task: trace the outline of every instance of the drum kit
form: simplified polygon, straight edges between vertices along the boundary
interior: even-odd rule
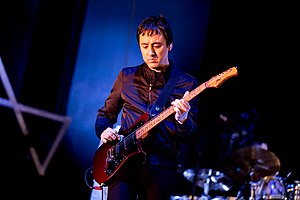
[[[247,199],[252,200],[269,200],[273,199],[278,200],[300,200],[300,181],[296,181],[292,184],[286,184],[283,178],[278,175],[280,168],[280,161],[276,155],[272,152],[256,146],[248,146],[239,149],[233,153],[225,163],[225,173],[211,169],[200,169],[196,170],[192,169],[188,169],[183,172],[183,176],[198,187],[202,189],[203,192],[201,196],[188,195],[182,196],[175,196],[170,200],[206,200],[210,199],[215,200]],[[218,191],[227,192],[238,182],[241,186],[235,197],[229,196],[221,196],[211,197],[210,195],[211,191]]]

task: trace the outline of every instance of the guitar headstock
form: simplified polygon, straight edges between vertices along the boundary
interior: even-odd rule
[[[220,86],[224,81],[231,77],[238,75],[237,67],[235,66],[236,67],[232,67],[225,71],[213,77],[209,80],[206,83],[206,87],[216,87],[216,88]]]

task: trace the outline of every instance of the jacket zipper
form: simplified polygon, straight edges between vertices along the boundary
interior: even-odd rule
[[[151,83],[150,82],[149,89],[149,101],[151,104],[151,100],[152,96],[151,98],[151,92],[153,84]]]

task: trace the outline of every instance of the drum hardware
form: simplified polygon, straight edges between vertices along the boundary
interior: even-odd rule
[[[171,200],[205,200],[200,197],[189,195],[184,195],[180,196],[176,195],[175,196],[171,196],[170,199]]]
[[[257,184],[256,182],[252,182],[250,183],[251,187],[251,190],[249,200],[256,200],[256,196]]]
[[[295,182],[294,180],[294,184],[289,184],[287,187],[288,200],[300,200],[300,181],[296,180]]]
[[[188,169],[183,172],[184,177],[188,180],[192,182],[193,182],[196,177],[196,185],[199,187],[203,188],[204,192],[204,195],[208,195],[208,194],[210,190],[223,191],[228,191],[232,186],[232,182],[230,178],[228,176],[221,172],[216,170],[210,169],[205,169],[198,169],[200,170],[196,171],[193,169]]]
[[[222,172],[208,168],[200,169],[199,167],[200,161],[201,155],[202,157],[203,144],[206,140],[207,139],[207,135],[206,135],[197,146],[195,149],[196,152],[198,152],[198,157],[197,162],[195,168],[190,169],[186,169],[182,174],[188,181],[192,182],[192,187],[193,185],[191,199],[197,198],[195,195],[196,187],[200,187],[203,188],[203,192],[201,196],[199,198],[202,200],[207,200],[211,199],[209,195],[209,191],[211,190],[222,191],[228,191],[232,186],[232,182],[230,178]]]
[[[300,181],[295,181],[294,194],[294,200],[299,200],[300,198]]]
[[[244,194],[247,184],[248,185],[246,182],[244,185],[243,183],[241,187],[240,187],[236,196],[236,200],[243,199],[245,199]]]

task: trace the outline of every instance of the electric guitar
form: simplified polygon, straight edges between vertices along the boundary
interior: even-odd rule
[[[149,120],[149,115],[146,113],[141,116],[130,128],[124,131],[120,131],[119,134],[125,137],[121,140],[114,144],[108,143],[102,143],[96,151],[93,157],[93,167],[92,171],[94,180],[102,186],[108,185],[114,181],[117,177],[124,173],[129,162],[134,162],[140,158],[142,159],[145,154],[142,147],[141,142],[148,134],[150,130],[172,114],[175,113],[173,105],[161,112],[153,118]],[[213,77],[196,88],[189,93],[184,99],[188,101],[192,99],[205,89],[211,87],[217,87],[221,84],[227,79],[238,74],[237,67],[232,67],[227,70]]]

